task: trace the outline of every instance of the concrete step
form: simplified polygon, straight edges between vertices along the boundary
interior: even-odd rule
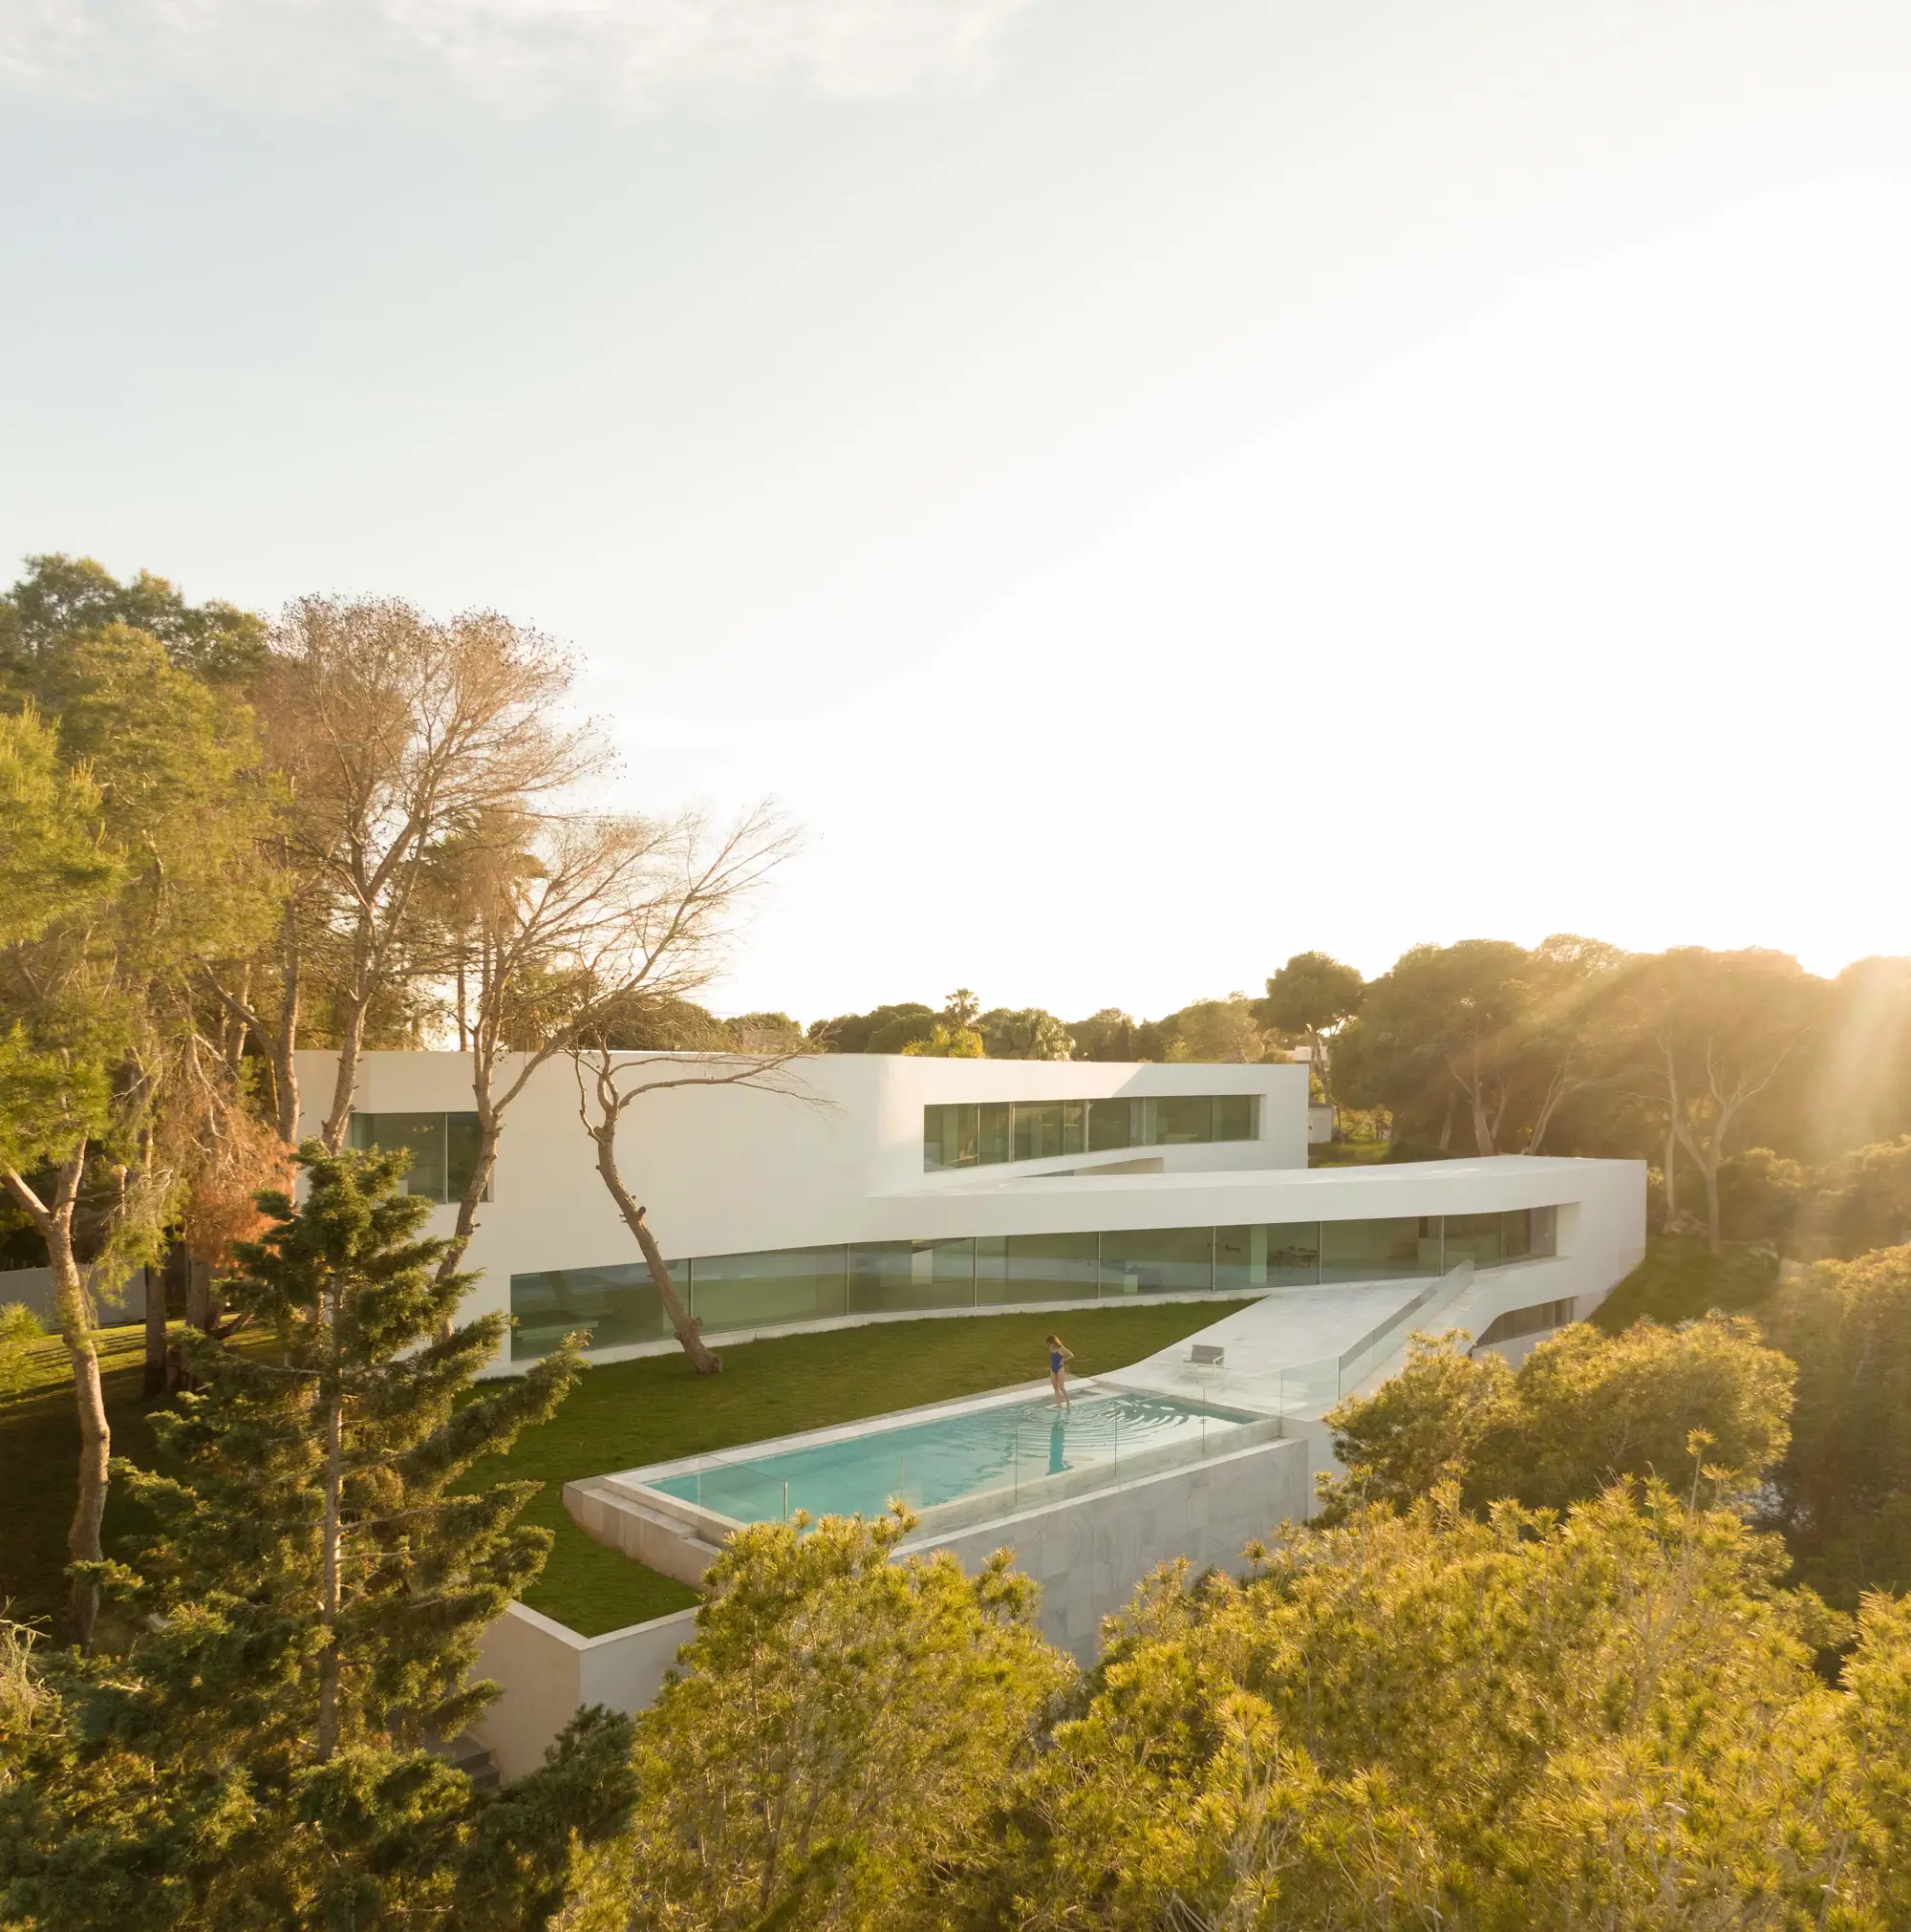
[[[487,1747],[467,1730],[452,1740],[433,1739],[427,1748],[468,1776],[476,1788],[482,1791],[496,1790],[501,1782],[500,1771]]]

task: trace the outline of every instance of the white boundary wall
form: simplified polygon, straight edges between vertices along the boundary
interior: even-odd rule
[[[599,1705],[631,1714],[652,1703],[679,1647],[693,1635],[695,1608],[589,1639],[515,1601],[482,1637],[476,1675],[499,1682],[503,1693],[470,1729],[488,1750],[505,1780],[538,1768],[546,1749],[581,1706]]]

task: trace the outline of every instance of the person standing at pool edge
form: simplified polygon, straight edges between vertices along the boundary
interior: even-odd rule
[[[1059,1336],[1052,1334],[1047,1338],[1051,1385],[1056,1400],[1054,1406],[1073,1408],[1065,1384],[1065,1363],[1073,1360],[1072,1353],[1062,1342]]]

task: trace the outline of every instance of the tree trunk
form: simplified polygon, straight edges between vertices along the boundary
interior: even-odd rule
[[[75,1511],[69,1529],[68,1551],[72,1562],[97,1562],[102,1559],[101,1533],[109,1482],[111,1440],[97,1360],[86,1317],[84,1285],[71,1260],[70,1247],[58,1292],[62,1334],[73,1368],[81,1441]],[[82,1649],[90,1648],[98,1608],[97,1586],[77,1578],[71,1585],[69,1614],[76,1642]]]
[[[1671,1234],[1678,1218],[1677,1189],[1675,1162],[1678,1140],[1676,1116],[1668,1116],[1668,1121],[1664,1173],[1664,1232]]]
[[[1722,1225],[1719,1182],[1719,1164],[1715,1148],[1714,1158],[1702,1164],[1707,1194],[1709,1252],[1715,1256],[1723,1253]]]
[[[218,1312],[212,1291],[210,1264],[195,1256],[188,1258],[186,1318],[188,1324],[204,1334],[211,1335],[216,1328]]]
[[[52,1203],[43,1202],[29,1183],[13,1169],[0,1169],[0,1180],[32,1220],[44,1242],[54,1281],[55,1316],[72,1368],[81,1443],[75,1506],[68,1535],[68,1555],[72,1562],[97,1562],[102,1560],[101,1532],[108,1489],[111,1439],[93,1333],[95,1325],[90,1293],[75,1254],[72,1235],[74,1211],[84,1168],[84,1146],[60,1166]],[[90,1647],[97,1616],[97,1586],[75,1578],[71,1587],[69,1613],[75,1640],[83,1650]]]
[[[356,1073],[363,1037],[364,1003],[355,999],[348,1010],[341,1037],[333,1102],[321,1131],[321,1137],[329,1152],[335,1154],[342,1150],[347,1137],[355,1090]]]
[[[142,1269],[145,1290],[142,1395],[148,1399],[165,1392],[167,1377],[167,1297],[164,1266],[157,1267],[147,1264]]]
[[[440,1283],[459,1269],[478,1226],[477,1214],[494,1170],[502,1134],[502,1121],[485,1101],[479,1108],[479,1148],[473,1172],[461,1198],[452,1237],[439,1264],[436,1277]]]
[[[295,905],[290,898],[286,906],[281,975],[282,998],[280,1022],[273,1051],[277,1132],[287,1146],[296,1145],[300,1100],[295,1061],[300,995],[299,958]]]
[[[1522,1152],[1529,1155],[1537,1155],[1555,1112],[1572,1088],[1564,1076],[1557,1076],[1550,1084],[1537,1115],[1528,1142]]]
[[[319,1658],[319,1702],[316,1751],[319,1762],[327,1762],[337,1748],[339,1664],[336,1629],[341,1599],[342,1440],[342,1389],[338,1380],[337,1306],[333,1306],[330,1342],[333,1385],[329,1393],[325,1430],[326,1470],[322,1527],[321,1617],[326,1630],[325,1646]]]
[[[645,1218],[646,1210],[634,1202],[620,1177],[609,1130],[593,1131],[600,1175],[639,1245],[677,1339],[698,1373],[705,1375],[721,1372],[721,1357],[708,1347],[678,1296],[658,1247]]]
[[[1456,1096],[1449,1091],[1447,1098],[1447,1105],[1438,1143],[1439,1149],[1444,1152],[1449,1149]]]

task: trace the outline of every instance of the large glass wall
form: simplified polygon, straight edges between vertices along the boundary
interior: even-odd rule
[[[1321,1280],[1321,1223],[1268,1224],[1215,1229],[1215,1289],[1254,1291],[1272,1287],[1314,1285]]]
[[[406,1148],[412,1156],[404,1191],[441,1202],[462,1200],[476,1166],[478,1153],[478,1127],[476,1111],[454,1112],[379,1113],[355,1111],[350,1116],[349,1144],[359,1150]]]
[[[976,1301],[978,1306],[1093,1299],[1096,1294],[1098,1236],[1090,1234],[977,1237],[976,1246]]]
[[[1101,1237],[1101,1292],[1105,1297],[1210,1291],[1213,1281],[1213,1230],[1210,1228],[1106,1232]]]
[[[924,1313],[1186,1293],[1247,1293],[1343,1282],[1436,1276],[1466,1258],[1485,1268],[1555,1252],[1557,1209],[1548,1208],[1495,1215],[1384,1219],[881,1242],[700,1257],[667,1264],[689,1311],[711,1333],[825,1320],[843,1315]],[[572,1329],[589,1329],[595,1348],[669,1339],[671,1331],[646,1267],[633,1263],[512,1276],[513,1357],[520,1360],[544,1355]]]
[[[712,1332],[829,1319],[847,1314],[847,1250],[840,1245],[814,1249],[798,1249],[695,1258],[690,1273],[692,1313]]]
[[[1255,1140],[1259,1134],[1259,1095],[1225,1095],[928,1106],[924,1109],[924,1167],[929,1171],[1133,1148]]]
[[[1406,1217],[1323,1222],[1321,1231],[1321,1278],[1323,1283],[1436,1276],[1443,1272],[1440,1217]]]
[[[975,1306],[975,1242],[967,1237],[954,1240],[854,1244],[848,1248],[848,1299],[851,1314],[929,1311]]]
[[[566,1335],[577,1330],[588,1330],[592,1348],[608,1348],[669,1339],[672,1333],[659,1295],[643,1261],[631,1263],[553,1271],[511,1277],[511,1305],[517,1323],[512,1339],[512,1356],[517,1360],[540,1357],[554,1349]],[[686,1278],[685,1263],[667,1263],[680,1293]]]

